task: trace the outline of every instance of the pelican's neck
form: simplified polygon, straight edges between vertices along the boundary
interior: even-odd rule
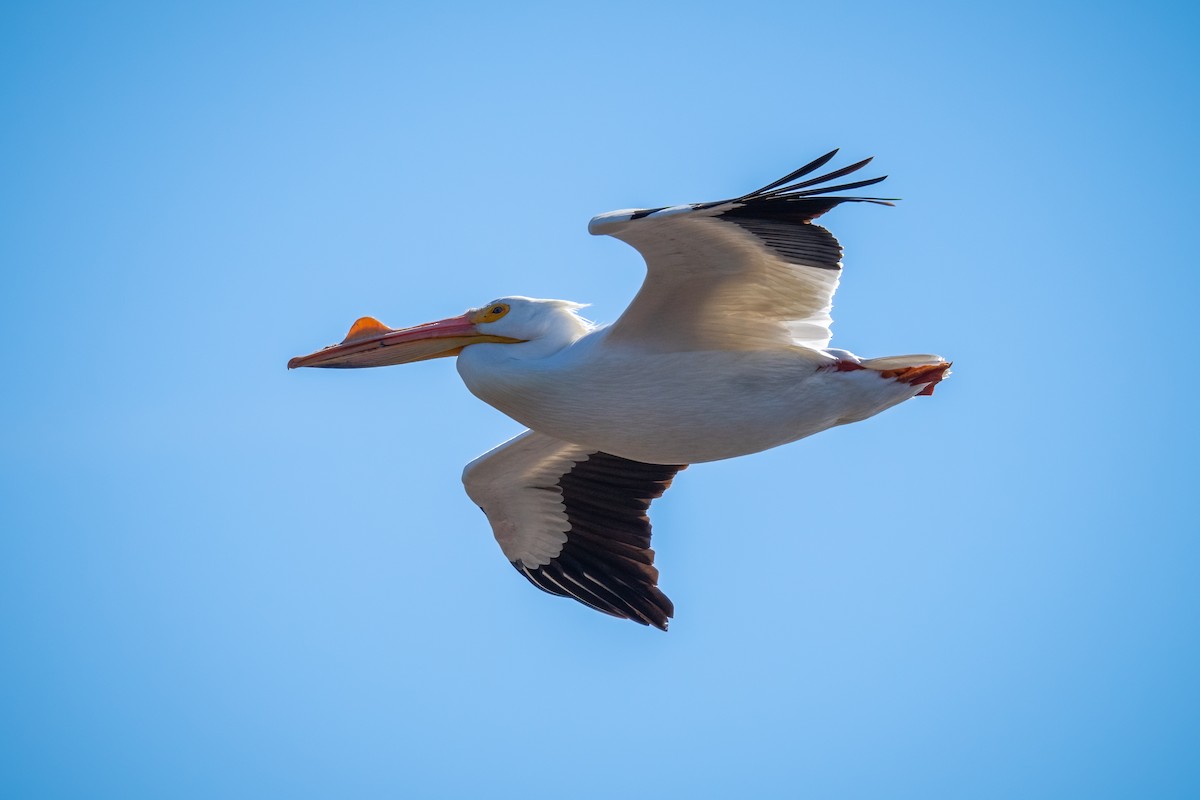
[[[515,419],[525,422],[522,411],[538,406],[561,380],[561,371],[585,356],[596,336],[587,322],[571,314],[577,322],[570,325],[558,325],[537,338],[516,344],[486,343],[471,345],[463,349],[457,360],[457,370],[468,389],[480,399]]]

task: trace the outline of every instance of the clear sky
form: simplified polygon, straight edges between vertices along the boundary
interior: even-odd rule
[[[1200,550],[1196,520],[1197,22],[1185,3],[496,3],[8,3],[0,10],[0,331],[7,346],[0,397],[0,794],[7,798],[521,797],[1163,798],[1200,796]],[[933,397],[765,454],[689,469],[655,508],[657,562],[678,613],[667,635],[540,594],[510,568],[458,481],[465,462],[521,429],[465,392],[449,360],[367,371],[285,371],[287,358],[335,341],[363,313],[397,326],[448,316],[506,293],[583,300],[595,320],[612,321],[636,291],[643,269],[632,248],[585,233],[591,215],[616,208],[718,199],[760,186],[835,146],[850,160],[872,154],[898,207],[843,206],[823,219],[847,248],[833,343],[866,356],[935,351],[955,360],[955,375]]]

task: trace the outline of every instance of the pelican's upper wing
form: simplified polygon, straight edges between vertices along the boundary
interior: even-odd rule
[[[882,198],[823,196],[830,192],[855,189],[881,182],[883,177],[832,186],[819,186],[864,167],[871,158],[808,180],[798,180],[822,167],[836,154],[835,150],[757,191],[730,200],[653,209],[614,211],[591,219],[590,233],[611,235],[633,246],[645,257],[648,275],[631,305],[610,329],[609,341],[627,341],[664,351],[768,349],[794,344],[820,349],[829,345],[832,299],[840,276],[842,248],[830,232],[810,221],[842,202],[890,203]]]
[[[505,556],[533,584],[550,593],[570,597],[600,611],[666,630],[674,605],[657,587],[658,574],[650,545],[651,527],[646,513],[652,500],[662,495],[682,466],[648,464],[629,460],[527,431],[468,464],[462,477],[468,495],[484,511]]]

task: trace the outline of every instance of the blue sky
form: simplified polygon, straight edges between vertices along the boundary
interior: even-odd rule
[[[5,365],[0,483],[0,793],[13,798],[88,797],[1185,797],[1199,794],[1200,638],[1195,511],[1195,348],[1196,21],[1183,4],[759,4],[106,4],[7,3],[0,13],[0,247]],[[286,372],[286,359],[336,340],[363,313],[397,326],[440,318],[508,293],[582,300],[599,321],[615,319],[642,280],[636,252],[585,232],[591,215],[616,208],[718,199],[761,185],[837,145],[851,160],[873,154],[898,207],[842,207],[823,219],[847,248],[833,343],[866,356],[935,351],[955,360],[955,374],[933,397],[769,453],[689,469],[655,508],[657,561],[678,615],[666,635],[541,595],[511,570],[458,482],[462,465],[520,428],[467,394],[448,359],[386,370]]]

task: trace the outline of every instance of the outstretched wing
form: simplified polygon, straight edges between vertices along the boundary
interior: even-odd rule
[[[836,153],[836,149],[763,188],[731,200],[651,209],[614,211],[597,216],[588,224],[591,234],[613,236],[637,248],[647,263],[647,276],[635,299],[608,332],[609,342],[625,341],[659,351],[767,349],[797,344],[820,350],[829,345],[832,299],[839,281],[842,249],[831,233],[811,221],[842,202],[892,203],[883,198],[823,196],[831,192],[861,188],[883,181],[886,176],[833,186],[820,186],[864,167],[871,158],[808,180],[799,179],[822,168]]]
[[[651,527],[647,514],[651,501],[662,495],[682,466],[647,464],[617,457],[528,431],[472,461],[464,470],[463,481],[468,495],[486,514],[500,547],[513,566],[533,584],[550,593],[573,598],[597,610],[665,630],[674,605],[657,587],[658,575],[650,545]]]

